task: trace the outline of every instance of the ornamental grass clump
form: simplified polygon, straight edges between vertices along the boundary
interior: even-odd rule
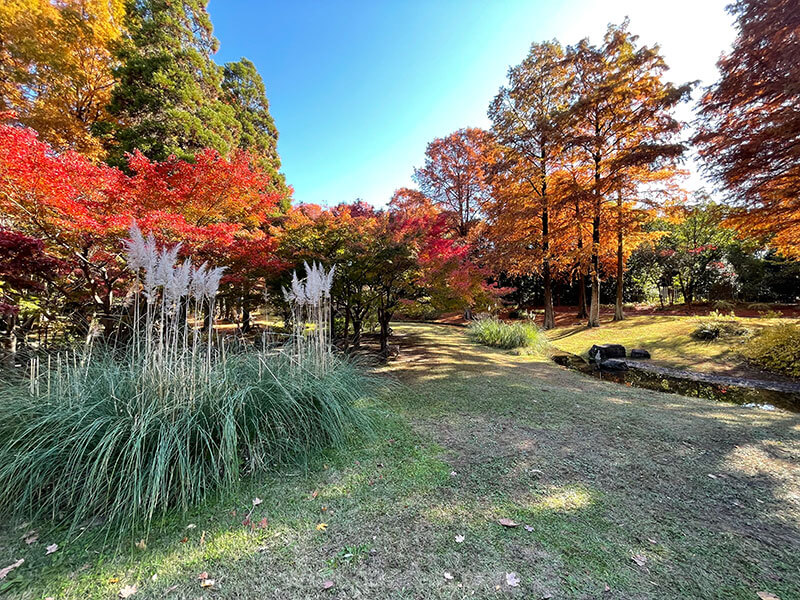
[[[223,270],[177,262],[177,248],[158,249],[152,238],[144,239],[134,227],[128,247],[129,264],[138,276],[133,290],[134,338],[124,349],[110,353],[100,346],[31,366],[31,375],[27,383],[3,383],[0,392],[0,515],[29,519],[44,518],[74,527],[99,518],[120,533],[146,529],[153,519],[171,510],[183,511],[211,497],[233,491],[242,478],[305,462],[314,452],[343,442],[352,432],[368,430],[370,424],[357,404],[372,389],[372,382],[354,367],[315,345],[231,352],[204,326],[206,313],[211,315]]]
[[[547,345],[547,340],[543,332],[533,323],[529,321],[523,322],[506,323],[494,317],[484,317],[471,322],[468,327],[467,334],[472,341],[488,346],[505,349],[522,349],[529,352],[536,352],[543,351]]]

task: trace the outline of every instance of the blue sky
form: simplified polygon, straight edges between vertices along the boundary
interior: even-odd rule
[[[508,67],[521,61],[532,42],[555,38],[568,45],[585,36],[599,42],[608,22],[618,22],[629,15],[632,29],[646,44],[659,43],[671,69],[667,78],[677,82],[702,79],[707,85],[716,78],[715,62],[735,37],[731,19],[723,9],[730,0],[674,0],[668,3],[645,0],[567,0],[563,1],[459,0],[343,2],[211,0],[209,10],[221,48],[215,59],[219,64],[245,56],[253,61],[264,78],[273,116],[280,133],[279,150],[288,182],[295,187],[295,201],[330,205],[360,198],[378,206],[386,203],[395,188],[410,185],[413,168],[422,165],[427,142],[465,126],[488,127],[487,106],[504,81]],[[696,173],[690,180],[690,188],[704,185]],[[689,107],[682,109],[682,118],[691,116]]]

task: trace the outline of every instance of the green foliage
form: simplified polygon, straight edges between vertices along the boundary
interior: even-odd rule
[[[207,0],[184,0],[180,2],[168,2],[164,0],[137,0],[128,5],[126,24],[130,35],[120,47],[117,55],[122,65],[116,70],[117,84],[112,95],[110,111],[119,121],[114,144],[108,153],[112,162],[122,164],[125,153],[138,149],[152,160],[164,160],[173,154],[182,159],[192,160],[195,153],[206,147],[214,148],[224,155],[234,148],[241,129],[236,119],[234,108],[221,100],[222,69],[210,59],[218,46],[206,8]]]
[[[263,81],[254,64],[245,57],[238,61],[225,64],[223,73],[222,88],[226,100],[234,109],[237,121],[241,127],[241,134],[236,145],[241,149],[246,150],[257,156],[259,165],[270,177],[276,190],[288,197],[288,189],[283,175],[279,173],[281,163],[277,150],[278,131],[269,110],[269,106]]]
[[[715,310],[709,313],[706,317],[701,317],[697,326],[690,336],[699,340],[714,340],[720,338],[725,338],[740,337],[748,335],[751,331],[746,327],[744,327],[736,317],[733,311],[726,315],[719,311]]]
[[[331,358],[330,369],[316,375],[283,352],[255,352],[251,350],[216,361],[207,376],[189,377],[196,389],[186,390],[186,370],[208,368],[188,357],[173,359],[171,372],[180,375],[151,377],[147,359],[133,351],[120,360],[103,353],[87,361],[67,361],[30,383],[3,383],[0,392],[0,511],[5,517],[48,518],[75,527],[89,519],[99,518],[115,526],[115,533],[147,528],[152,519],[172,509],[183,512],[208,498],[233,491],[244,477],[305,461],[313,452],[342,443],[351,431],[369,429],[368,420],[355,404],[371,388],[371,381],[351,365]],[[31,388],[38,385],[38,398],[32,403]]]
[[[735,308],[735,304],[733,302],[725,300],[718,300],[713,303],[714,310],[716,311],[731,310]]]
[[[743,355],[754,364],[769,371],[800,378],[800,325],[792,324],[782,324],[766,328],[748,342],[743,351]]]
[[[526,322],[506,323],[494,317],[484,317],[471,322],[467,330],[468,336],[472,341],[485,345],[505,349],[515,349],[520,348],[532,351],[540,351],[546,347],[547,341],[543,332],[533,322]]]

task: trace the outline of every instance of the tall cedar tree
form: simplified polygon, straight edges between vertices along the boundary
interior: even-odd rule
[[[0,3],[0,111],[15,111],[19,122],[38,131],[41,138],[58,151],[75,150],[96,161],[105,157],[102,140],[97,134],[97,126],[110,120],[107,109],[114,83],[112,68],[116,63],[112,50],[123,34],[124,0],[9,0]]]
[[[487,132],[477,128],[465,128],[457,131],[443,138],[438,138],[427,145],[425,166],[415,170],[414,179],[425,196],[431,199],[447,217],[453,232],[460,237],[466,238],[480,218],[483,206],[490,193],[484,172],[490,140]]]
[[[554,204],[560,201],[554,185],[554,175],[559,167],[563,143],[561,121],[567,106],[565,87],[567,75],[563,59],[564,51],[556,41],[532,45],[529,54],[521,64],[509,70],[507,87],[502,87],[488,110],[495,135],[501,146],[500,172],[504,175],[495,179],[500,187],[506,187],[499,209],[493,211],[493,231],[499,234],[494,242],[500,256],[515,255],[513,260],[501,260],[501,266],[517,274],[529,275],[533,272],[540,272],[543,278],[545,311],[544,328],[549,329],[555,326],[552,295],[551,252],[551,216]],[[522,239],[510,234],[524,223],[530,224],[538,220],[538,227],[528,228]],[[535,253],[533,262],[518,255]],[[508,195],[509,177],[515,191]]]
[[[599,326],[601,233],[603,208],[606,202],[616,201],[618,192],[630,184],[635,174],[653,170],[661,170],[673,163],[683,154],[684,146],[676,141],[682,125],[672,115],[674,107],[689,96],[691,85],[687,84],[678,87],[662,79],[667,67],[657,47],[637,46],[638,37],[629,33],[626,22],[619,26],[610,25],[601,47],[592,46],[586,39],[567,49],[567,60],[572,72],[571,88],[573,93],[571,145],[581,151],[593,174],[590,188],[592,217],[591,282],[591,297],[588,323],[590,327]]]
[[[126,25],[129,35],[120,46],[118,55],[121,65],[116,71],[118,83],[113,92],[109,109],[119,122],[109,154],[112,164],[124,165],[124,155],[137,149],[152,160],[163,161],[171,155],[188,160],[204,148],[213,148],[225,156],[237,146],[242,128],[236,119],[236,109],[222,99],[222,69],[210,59],[218,46],[206,8],[207,0],[130,0],[127,8]]]
[[[257,159],[258,165],[269,177],[275,191],[282,193],[285,197],[283,209],[288,208],[289,192],[283,174],[279,173],[281,164],[277,149],[278,131],[270,112],[264,83],[254,64],[245,57],[238,61],[225,64],[222,85],[225,101],[234,108],[236,118],[241,128],[241,133],[237,143],[238,148],[247,151]]]
[[[728,191],[731,201],[740,208],[731,221],[741,232],[753,236],[770,236],[774,246],[788,256],[800,257],[800,7],[797,0],[739,0],[728,8],[737,19],[738,35],[731,52],[717,63],[722,78],[701,98],[699,132],[695,138],[709,173]]]

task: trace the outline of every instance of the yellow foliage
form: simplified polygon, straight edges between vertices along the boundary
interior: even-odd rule
[[[92,134],[91,128],[96,122],[109,119],[106,111],[114,81],[112,70],[115,62],[110,48],[123,34],[124,0],[65,0],[55,3],[50,0],[6,0],[0,4],[0,110],[14,110],[22,123],[37,130],[42,138],[58,150],[73,149],[96,161],[104,157],[101,141]]]

